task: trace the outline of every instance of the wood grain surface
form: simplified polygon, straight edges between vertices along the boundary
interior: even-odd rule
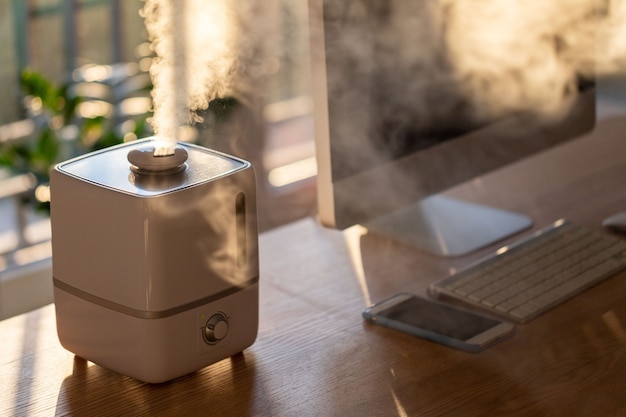
[[[626,273],[621,273],[525,325],[518,326],[514,336],[479,354],[470,354],[366,323],[359,314],[366,305],[401,291],[423,292],[429,283],[456,270],[495,249],[497,244],[466,257],[449,259],[435,257],[356,226],[342,232],[321,227],[312,217],[266,232],[261,237],[261,306],[259,335],[255,344],[240,354],[173,381],[156,385],[142,383],[78,358],[61,347],[57,338],[53,305],[0,322],[0,415],[5,416],[109,416],[133,415],[314,416],[626,416]],[[591,135],[452,190],[448,194],[529,213],[539,228],[562,216],[598,229],[602,218],[626,207],[626,119],[604,121]]]

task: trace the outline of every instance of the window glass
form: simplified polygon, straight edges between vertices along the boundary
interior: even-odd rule
[[[100,5],[92,5],[80,7],[76,15],[78,55],[77,60],[77,65],[90,64],[90,63],[101,64],[108,64],[112,63],[113,57],[113,37],[111,32],[114,26],[112,20],[111,6],[107,4]]]
[[[30,3],[35,7],[33,8],[37,9],[52,7],[58,6],[61,4],[61,0],[33,0],[35,1],[30,0],[32,1]]]
[[[62,14],[54,13],[39,15],[36,19],[30,19],[28,26],[29,66],[33,69],[40,72],[56,82],[60,83],[66,80],[67,73],[65,67],[65,61],[66,51],[63,38],[65,33],[63,17]]]
[[[120,21],[119,25],[122,36],[122,49],[121,54],[122,60],[129,62],[134,62],[150,53],[145,47],[137,50],[138,46],[147,41],[147,33],[144,25],[144,21],[139,12],[143,6],[143,2],[135,1],[124,1],[120,3]]]
[[[13,14],[9,1],[0,1],[0,41],[3,46],[0,50],[0,83],[0,87],[4,93],[0,95],[0,125],[8,123],[19,118],[19,105],[17,102],[19,99],[19,88],[17,84],[17,66],[15,50],[15,36],[14,38],[15,23],[12,18]]]

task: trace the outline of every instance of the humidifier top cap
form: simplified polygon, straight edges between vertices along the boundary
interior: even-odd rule
[[[55,169],[59,171],[85,181],[107,188],[139,196],[154,196],[171,192],[203,183],[247,168],[251,165],[243,160],[202,147],[181,142],[177,143],[173,155],[153,157],[152,152],[160,139],[155,137],[144,139],[126,143],[87,154],[60,164]]]
[[[164,147],[157,143],[153,144],[146,144],[146,146],[132,149],[127,153],[127,159],[131,165],[130,168],[134,173],[142,175],[169,175],[176,174],[186,169],[186,162],[188,158],[188,153],[183,147],[179,145]]]

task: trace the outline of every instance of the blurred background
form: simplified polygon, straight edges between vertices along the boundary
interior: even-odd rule
[[[154,56],[141,13],[143,0],[0,0],[0,92],[0,187],[0,319],[51,302],[51,275],[48,172],[55,163],[80,154],[153,134],[147,121],[151,114],[151,81],[148,71]],[[231,98],[216,100],[201,115],[204,121],[190,129],[185,139],[242,157],[254,163],[258,181],[259,227],[264,231],[316,212],[315,165],[310,96],[307,0],[276,0],[274,9],[279,52],[267,68],[269,79],[263,89],[261,99],[251,109],[240,106]],[[230,143],[233,125],[243,126],[243,137],[251,137],[247,143]]]

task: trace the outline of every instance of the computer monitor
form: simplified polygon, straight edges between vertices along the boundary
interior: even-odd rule
[[[445,55],[446,45],[437,37],[426,33],[443,26],[440,21],[427,28],[422,27],[427,20],[417,19],[406,10],[406,20],[395,11],[394,26],[384,21],[398,4],[408,4],[407,0],[390,0],[385,2],[310,0],[311,46],[319,214],[323,225],[340,229],[359,224],[442,255],[462,255],[529,227],[533,220],[524,213],[516,213],[448,198],[439,194],[452,187],[579,136],[595,125],[595,95],[593,83],[580,78],[569,107],[557,117],[547,117],[530,109],[519,108],[487,117],[475,117],[481,114],[480,104],[464,98],[462,82],[454,79],[453,69]],[[380,38],[395,30],[413,38],[411,42],[399,37]],[[423,61],[426,57],[440,62],[435,68]],[[426,54],[414,53],[413,49],[426,48]],[[414,3],[434,3],[420,0],[408,0]],[[394,54],[404,58],[396,61]]]

